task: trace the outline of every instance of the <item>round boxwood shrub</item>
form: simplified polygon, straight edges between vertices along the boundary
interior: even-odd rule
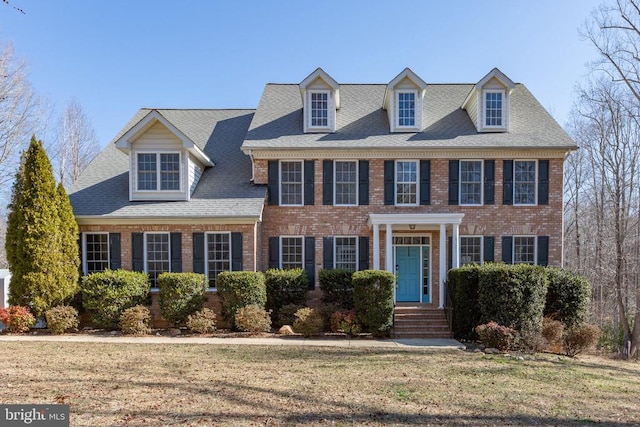
[[[166,272],[158,275],[159,299],[160,309],[163,317],[168,321],[176,325],[182,324],[187,321],[188,316],[202,309],[206,299],[205,294],[207,287],[207,278],[205,274],[189,273],[172,273]]]
[[[260,272],[237,271],[220,273],[217,278],[217,293],[221,303],[222,309],[222,316],[232,327],[236,326],[235,322],[236,314],[239,309],[248,305],[254,304],[260,307],[264,308],[267,300],[264,274]]]
[[[591,285],[587,278],[566,270],[558,268],[547,268],[548,288],[544,313],[545,317],[549,317],[562,322],[570,329],[578,327],[585,323],[588,318],[589,314],[591,295]]]
[[[130,335],[145,335],[151,332],[149,325],[151,318],[150,312],[148,308],[138,304],[137,306],[131,307],[125,310],[120,317],[120,326],[123,333]]]
[[[333,304],[337,305],[343,310],[350,310],[354,308],[354,303],[352,278],[353,272],[342,269],[324,269],[319,271],[319,278],[320,288],[323,292],[322,299],[323,304]]]
[[[303,306],[306,302],[306,296],[308,288],[308,277],[304,269],[269,269],[265,274],[267,302],[266,303],[266,308],[272,311],[272,319],[277,319],[281,308],[286,305],[294,304]]]
[[[120,270],[107,270],[82,277],[81,287],[83,307],[89,312],[93,323],[97,326],[109,328],[118,328],[121,314],[128,308],[145,303],[149,294],[150,286],[147,273]]]
[[[49,331],[53,334],[62,334],[70,329],[77,328],[79,324],[78,313],[74,307],[64,305],[60,305],[50,309],[45,312],[45,317]]]
[[[393,293],[395,280],[393,274],[387,271],[375,270],[366,270],[353,273],[354,297],[355,307],[359,321],[375,336],[384,336],[388,334],[391,328],[393,320]]]
[[[235,316],[235,323],[238,329],[249,332],[270,332],[271,328],[271,321],[270,312],[265,310],[263,307],[256,304],[251,304],[246,306],[239,308]]]
[[[294,332],[299,333],[306,337],[309,337],[314,334],[321,333],[323,330],[323,325],[324,323],[322,315],[316,310],[312,308],[306,307],[298,310],[295,314],[296,319],[293,324],[293,328]]]
[[[208,308],[204,308],[199,311],[188,316],[186,324],[188,329],[193,332],[200,334],[210,333],[215,331],[216,315],[214,311]]]

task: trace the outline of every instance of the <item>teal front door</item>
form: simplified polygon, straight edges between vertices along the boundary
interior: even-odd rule
[[[421,278],[421,248],[418,246],[396,246],[395,252],[396,258],[396,275],[397,279],[396,296],[396,301],[401,302],[420,302]]]

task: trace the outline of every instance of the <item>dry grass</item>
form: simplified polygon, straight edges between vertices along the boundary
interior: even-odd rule
[[[278,347],[210,345],[159,345],[29,342],[3,342],[0,354],[0,403],[66,403],[71,405],[71,424],[84,426],[127,425],[163,426],[170,425],[455,425],[640,425],[640,364],[586,356],[575,360],[546,355],[536,361],[461,352],[410,350],[327,348],[290,346]]]

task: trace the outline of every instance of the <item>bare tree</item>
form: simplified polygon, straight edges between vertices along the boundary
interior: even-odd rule
[[[81,105],[74,99],[68,104],[59,121],[58,128],[58,134],[54,150],[54,156],[57,167],[58,179],[66,188],[76,180],[80,174],[98,153],[100,148],[94,130]]]

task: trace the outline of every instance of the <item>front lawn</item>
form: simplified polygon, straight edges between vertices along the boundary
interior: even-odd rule
[[[71,425],[145,425],[149,426],[182,425],[504,425],[638,425],[640,418],[640,364],[587,356],[574,360],[547,354],[531,360],[458,351],[366,349],[284,346],[107,344],[37,342],[1,342],[0,359],[0,403],[66,403],[71,405]]]

